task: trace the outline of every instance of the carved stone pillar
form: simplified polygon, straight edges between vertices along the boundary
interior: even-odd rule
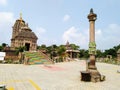
[[[90,59],[89,57],[90,61],[88,65],[88,70],[86,71],[89,71],[91,76],[91,80],[92,82],[96,82],[100,81],[101,76],[99,72],[98,72],[95,64],[96,62],[96,56],[95,58],[96,53],[96,49],[95,36],[95,22],[97,18],[97,16],[93,11],[93,9],[91,9],[89,14],[88,17],[90,25],[90,30],[89,31],[90,35],[89,39],[90,37],[89,44],[89,51]]]
[[[88,16],[89,21],[90,25],[90,28],[89,33],[90,33],[89,37],[90,37],[89,44],[89,48],[90,62],[88,68],[92,68],[95,69],[96,68],[95,65],[95,61],[96,49],[95,36],[95,21],[97,17],[97,15],[93,12],[93,8],[92,10],[91,8],[90,13]]]

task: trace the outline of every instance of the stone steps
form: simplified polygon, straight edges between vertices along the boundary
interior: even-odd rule
[[[25,57],[29,58],[28,64],[30,65],[39,64],[50,63],[48,64],[52,63],[52,60],[49,59],[48,61],[48,59],[49,57],[46,58],[46,56],[42,55],[41,51],[40,53],[38,52],[24,52]]]

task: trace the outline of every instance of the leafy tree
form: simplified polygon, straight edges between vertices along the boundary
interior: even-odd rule
[[[52,57],[56,57],[57,55],[57,47],[59,47],[55,44],[54,43],[51,47],[51,51]]]
[[[2,46],[3,48],[7,46],[7,44],[6,43],[2,43]]]
[[[37,49],[43,49],[41,50],[46,49],[46,45],[44,44],[40,45],[42,46],[37,46]]]
[[[64,45],[60,45],[57,50],[59,56],[61,56],[65,51],[66,50]]]
[[[117,51],[116,53],[115,49],[112,48],[108,50],[105,50],[104,54],[105,56],[110,55],[112,55],[112,57],[116,57],[117,55]]]
[[[1,46],[0,44],[0,51],[3,51],[4,49],[8,44],[4,43],[3,42]]]
[[[71,48],[74,50],[79,50],[80,47],[74,44],[70,44]]]
[[[0,45],[0,51],[4,50],[3,49],[2,45],[1,47]]]
[[[113,58],[116,58],[117,56],[117,52],[119,48],[120,50],[120,44],[116,46],[115,46],[112,48],[105,50],[104,52],[100,52],[98,49],[97,53],[97,57],[106,57],[108,55],[112,55]]]
[[[115,49],[116,53],[120,48],[120,43],[118,46],[114,46],[113,49]]]
[[[98,58],[103,57],[103,52],[102,54],[101,50],[96,50],[96,57]]]
[[[88,58],[89,56],[88,50],[82,49],[80,51],[80,58]]]
[[[16,48],[16,54],[19,54],[19,51],[21,53],[25,51],[27,49],[23,46],[24,47],[19,46],[21,47]]]

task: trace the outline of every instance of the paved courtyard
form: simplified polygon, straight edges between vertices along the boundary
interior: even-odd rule
[[[96,64],[98,69],[100,73],[106,76],[106,81],[94,83],[90,82],[86,82],[80,81],[80,71],[81,71],[85,70],[86,66],[85,61],[81,60],[82,61],[65,62],[61,63],[57,63],[53,65],[31,65],[13,64],[0,64],[0,84],[2,85],[6,85],[6,88],[9,90],[120,90],[120,73],[117,73],[117,70],[120,69],[120,66],[108,64],[102,63],[98,63]]]

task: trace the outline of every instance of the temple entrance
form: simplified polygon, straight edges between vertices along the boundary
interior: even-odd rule
[[[30,47],[30,43],[25,43],[26,51],[29,51]]]

